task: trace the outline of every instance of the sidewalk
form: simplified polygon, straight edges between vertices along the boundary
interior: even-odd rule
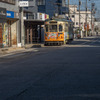
[[[39,51],[35,48],[22,48],[14,47],[11,47],[7,48],[0,48],[0,57],[8,56],[11,55],[21,53],[32,51],[36,52]]]
[[[41,44],[29,44],[25,46],[25,48],[12,47],[6,48],[0,48],[0,57],[9,56],[10,55],[22,53],[27,52],[33,51],[36,52],[39,50],[37,48],[45,47],[43,43]],[[94,38],[98,36],[91,36],[89,37],[85,37],[78,39],[74,39],[74,41],[83,41],[83,40],[87,42],[91,40],[86,39],[89,38]],[[100,36],[100,35],[99,34],[99,36]]]

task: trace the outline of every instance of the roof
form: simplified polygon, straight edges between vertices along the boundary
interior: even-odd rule
[[[52,19],[48,19],[45,21],[59,21],[68,22],[72,22],[72,20],[68,20],[67,18],[54,18]]]
[[[40,25],[44,25],[44,22],[46,22],[42,20],[30,19],[26,19],[24,20],[26,24],[27,23],[28,23]]]

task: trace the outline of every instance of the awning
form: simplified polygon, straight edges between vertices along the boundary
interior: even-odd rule
[[[27,19],[23,21],[25,22],[24,23],[28,24],[39,25],[44,25],[44,22],[46,21],[40,20],[28,19]]]

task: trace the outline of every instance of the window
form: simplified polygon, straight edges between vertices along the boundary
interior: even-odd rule
[[[48,25],[45,25],[45,31],[48,32]]]
[[[8,3],[11,4],[15,4],[15,1],[17,0],[0,0],[2,2]]]
[[[57,25],[50,25],[50,32],[57,32]]]
[[[68,32],[68,24],[65,24],[65,32]]]
[[[76,25],[78,25],[78,22],[76,22]]]
[[[62,32],[63,31],[63,27],[60,23],[59,28],[59,32]]]
[[[73,18],[76,16],[72,15],[72,19]]]
[[[40,5],[45,5],[45,0],[37,0],[37,4]]]

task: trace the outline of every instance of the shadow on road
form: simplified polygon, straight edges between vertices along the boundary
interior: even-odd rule
[[[96,36],[94,37],[90,37],[81,39],[77,39],[73,41],[70,45],[75,45],[73,46],[78,45],[88,46],[86,45],[91,46],[100,46],[100,36]]]

